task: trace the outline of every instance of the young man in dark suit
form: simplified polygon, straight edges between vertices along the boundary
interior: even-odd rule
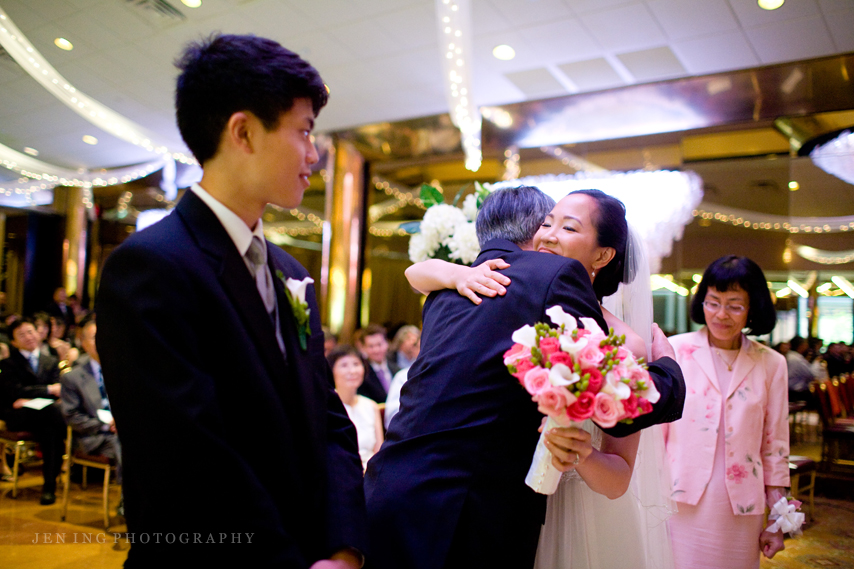
[[[55,503],[56,479],[61,469],[66,427],[58,405],[54,403],[38,409],[25,406],[33,399],[56,399],[60,396],[61,388],[59,380],[60,371],[55,357],[39,352],[40,338],[32,319],[20,319],[12,323],[9,331],[11,338],[10,356],[0,362],[0,417],[6,422],[8,430],[33,432],[40,445],[44,461],[43,466],[44,483],[40,500],[41,505],[49,505]]]
[[[368,464],[365,485],[371,538],[384,546],[376,548],[375,568],[443,569],[475,567],[533,567],[540,527],[544,521],[546,497],[526,487],[525,479],[538,438],[538,430],[542,417],[528,394],[506,370],[501,355],[512,345],[511,334],[521,326],[550,321],[544,311],[555,304],[574,316],[594,318],[602,329],[607,329],[588,274],[578,260],[529,252],[535,232],[555,203],[536,188],[522,187],[497,191],[488,197],[477,217],[477,233],[483,248],[475,264],[499,257],[511,265],[501,272],[513,281],[504,296],[485,298],[479,307],[453,289],[431,294],[424,306],[421,352],[411,368],[400,401],[400,412],[391,423],[384,446]],[[615,436],[625,436],[654,423],[677,420],[681,415],[685,389],[680,369],[672,358],[665,357],[651,364],[649,370],[662,396],[651,413],[633,423],[605,431]]]
[[[203,168],[203,179],[187,192],[169,217],[130,238],[110,256],[105,266],[96,306],[99,329],[97,343],[113,413],[122,440],[125,504],[129,533],[136,535],[125,567],[149,567],[157,563],[229,566],[358,568],[366,547],[361,468],[354,429],[331,385],[314,289],[310,284],[292,309],[284,285],[306,280],[308,273],[295,259],[264,239],[261,216],[268,202],[287,209],[299,206],[318,155],[310,137],[316,116],[327,100],[326,86],[313,67],[275,42],[258,37],[222,35],[189,46],[180,61],[176,96],[177,122],[183,137]]]

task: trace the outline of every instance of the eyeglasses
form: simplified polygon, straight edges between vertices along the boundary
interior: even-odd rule
[[[745,313],[747,309],[744,305],[725,305],[723,308],[726,313],[737,316]],[[717,313],[723,306],[719,303],[714,301],[705,301],[701,304],[708,310],[713,313]]]

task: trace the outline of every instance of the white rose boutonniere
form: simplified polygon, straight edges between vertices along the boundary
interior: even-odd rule
[[[280,269],[275,272],[279,279],[284,283],[288,299],[296,322],[300,346],[303,351],[307,351],[307,338],[311,333],[309,322],[310,310],[305,299],[307,286],[314,282],[312,278],[307,277],[299,281],[293,278],[286,278]]]

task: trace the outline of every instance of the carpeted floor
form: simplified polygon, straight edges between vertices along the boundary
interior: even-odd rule
[[[854,501],[825,498],[817,496],[815,500],[816,511],[814,521],[805,526],[804,534],[796,538],[785,540],[786,549],[778,554],[772,559],[762,559],[761,568],[799,569],[814,568],[854,568]]]

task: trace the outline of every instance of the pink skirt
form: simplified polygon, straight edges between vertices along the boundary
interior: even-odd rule
[[[758,569],[760,565],[759,537],[763,528],[763,515],[734,515],[723,479],[717,482],[715,475],[696,506],[677,502],[678,512],[668,519],[672,541],[675,569]]]

